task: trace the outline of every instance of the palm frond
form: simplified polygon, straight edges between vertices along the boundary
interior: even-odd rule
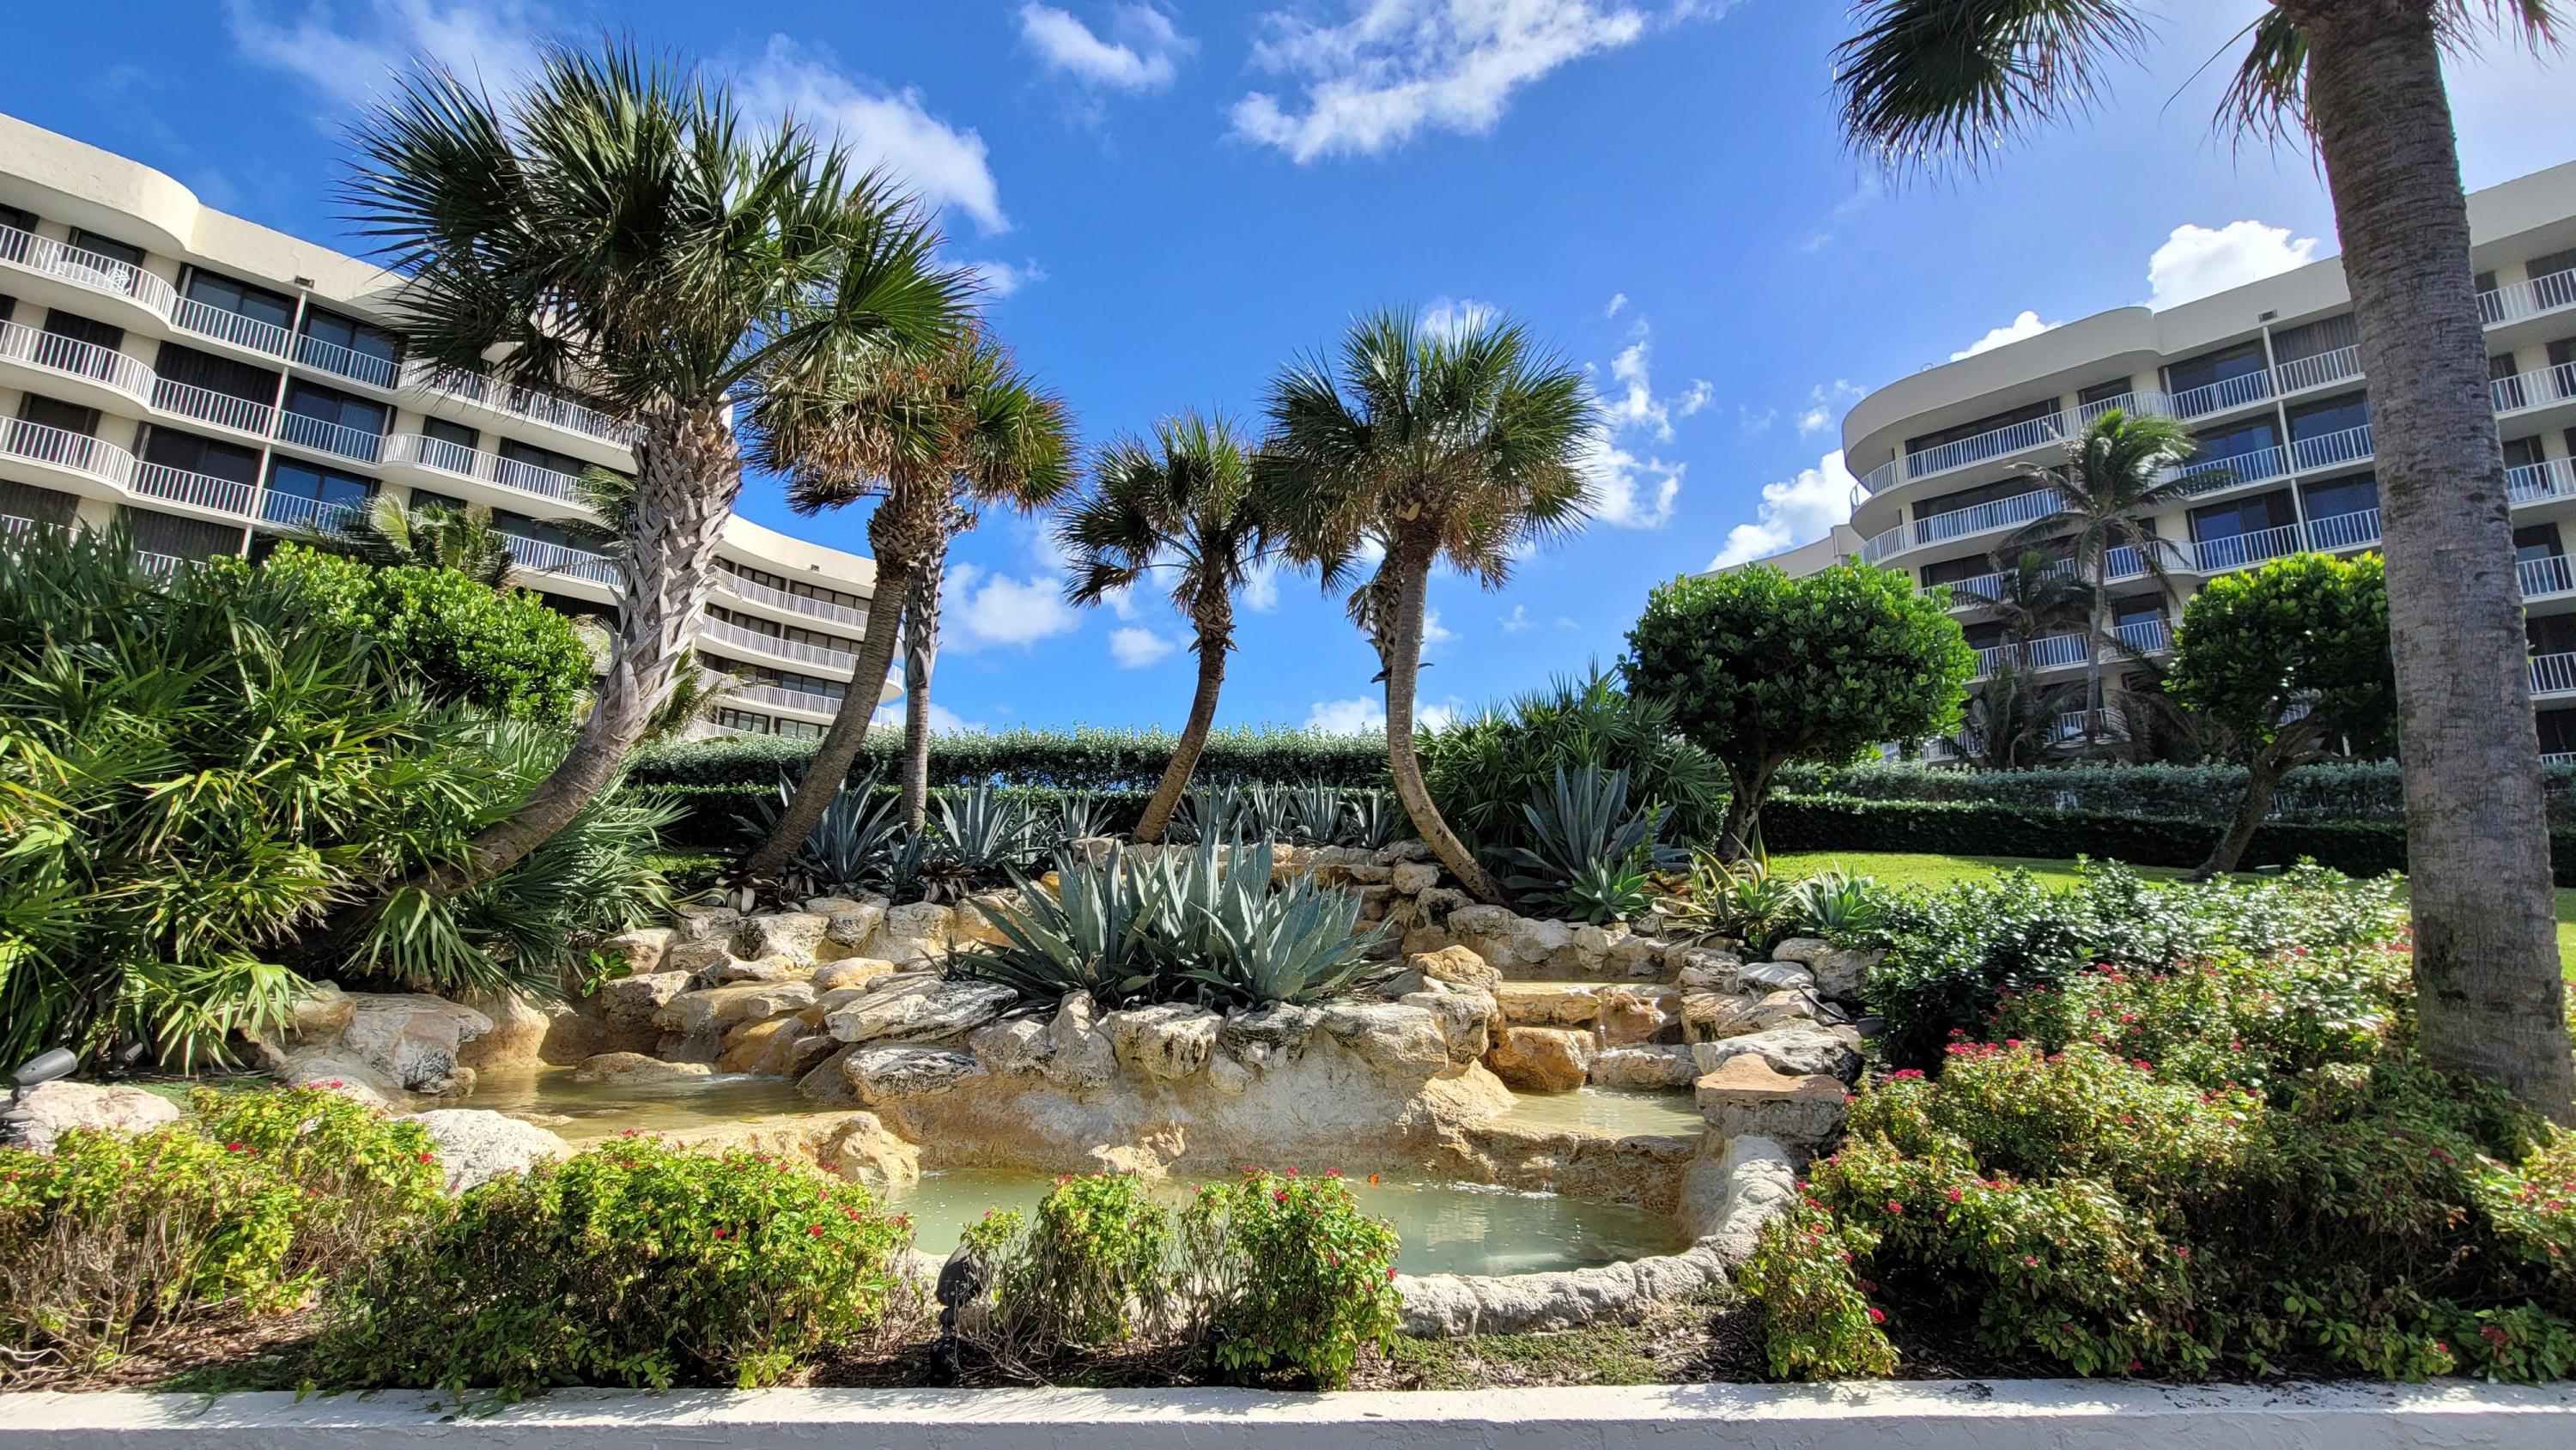
[[[2108,67],[2136,56],[2149,38],[2149,28],[2127,0],[1864,0],[1853,8],[1858,29],[1835,49],[1835,83],[1845,138],[1895,173],[1934,170],[1951,163],[1970,166],[2043,126],[2086,112],[2096,103]]]

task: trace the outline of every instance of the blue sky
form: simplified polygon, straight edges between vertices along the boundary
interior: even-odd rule
[[[1600,515],[1581,536],[1528,560],[1506,591],[1435,579],[1426,702],[1467,709],[1611,658],[1649,588],[1672,575],[1814,537],[1844,511],[1838,420],[1859,393],[1987,340],[2131,302],[2182,300],[2336,250],[2328,205],[2307,155],[2213,140],[2207,125],[2226,66],[2195,77],[2261,0],[2170,0],[2150,63],[2120,72],[2102,112],[1965,179],[1889,188],[1839,145],[1829,94],[1829,52],[1847,22],[1831,0],[1054,0],[736,0],[730,4],[515,0],[110,0],[16,9],[11,112],[172,172],[211,204],[323,242],[342,240],[327,190],[343,165],[342,125],[393,64],[425,52],[502,81],[525,66],[534,37],[628,34],[726,73],[753,108],[791,108],[904,175],[940,213],[955,256],[987,268],[992,325],[1071,406],[1090,445],[1189,405],[1252,418],[1274,370],[1369,306],[1503,307],[1592,373],[1614,424],[1593,455]],[[1037,526],[997,516],[958,546],[936,696],[943,718],[969,726],[1178,723],[1192,683],[1185,630],[1157,597],[1073,612]],[[1350,726],[1374,715],[1374,657],[1312,581],[1285,575],[1249,601],[1220,720]],[[2576,157],[2569,77],[2503,51],[2453,68],[2465,170],[2474,187]],[[862,515],[798,520],[755,478],[742,511],[820,541],[865,551]]]

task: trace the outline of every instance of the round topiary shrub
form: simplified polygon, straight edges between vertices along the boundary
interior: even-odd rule
[[[1368,1216],[1336,1174],[1302,1177],[1292,1168],[1277,1173],[1249,1169],[1239,1181],[1205,1186],[1183,1216],[1193,1265],[1204,1277],[1206,1325],[1215,1364],[1226,1374],[1252,1382],[1286,1378],[1326,1390],[1346,1385],[1362,1346],[1389,1344],[1399,1328],[1400,1297],[1393,1284],[1400,1239],[1391,1224]]]

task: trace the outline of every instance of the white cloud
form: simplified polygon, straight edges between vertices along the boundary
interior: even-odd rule
[[[1672,515],[1686,465],[1653,457],[1642,458],[1620,447],[1605,433],[1596,432],[1587,442],[1577,460],[1577,467],[1586,475],[1590,489],[1590,517],[1595,521],[1619,528],[1650,529],[1662,527]]]
[[[1280,601],[1279,581],[1281,570],[1280,562],[1274,558],[1261,561],[1248,570],[1242,597],[1246,607],[1254,612],[1267,613],[1276,610]]]
[[[225,15],[234,43],[251,61],[289,72],[336,101],[354,105],[381,91],[390,77],[421,59],[435,60],[465,78],[501,88],[535,71],[539,65],[538,38],[556,27],[555,17],[542,5],[525,0],[352,0],[348,4],[310,3],[291,22],[274,19],[265,0],[226,0]]]
[[[988,727],[983,723],[966,720],[950,708],[934,700],[928,706],[929,725],[932,734],[968,733],[981,734],[988,733]],[[905,725],[905,703],[900,699],[879,706],[869,719],[873,726],[901,728]],[[1005,706],[1003,713],[1010,713]]]
[[[1857,483],[1845,465],[1843,452],[1836,450],[1823,456],[1816,467],[1802,471],[1793,479],[1764,485],[1756,522],[1734,526],[1710,568],[1722,568],[1744,563],[1823,537],[1835,525],[1850,517],[1852,491]]]
[[[1441,297],[1434,300],[1423,309],[1419,321],[1421,328],[1436,338],[1453,340],[1467,332],[1492,321],[1501,314],[1494,306],[1474,299]]]
[[[1649,15],[1623,0],[1348,0],[1345,19],[1326,25],[1284,10],[1265,13],[1251,59],[1256,67],[1287,80],[1301,92],[1285,102],[1268,91],[1247,92],[1231,110],[1235,135],[1282,151],[1300,165],[1335,155],[1382,153],[1429,129],[1476,136],[1493,129],[1515,91],[1584,56],[1633,44],[1649,29]],[[1657,19],[1671,21],[1722,13],[1729,5],[1705,0],[1676,0]]]
[[[1382,699],[1366,696],[1313,702],[1305,727],[1331,734],[1346,735],[1385,730],[1386,722]],[[1441,703],[1416,706],[1416,730],[1429,730],[1441,728],[1457,718],[1462,706],[1454,699]]]
[[[1767,432],[1779,419],[1780,413],[1776,407],[1767,407],[1758,412],[1744,405],[1738,405],[1740,428],[1748,435],[1756,435]]]
[[[1009,229],[982,138],[973,128],[959,130],[930,115],[918,89],[891,90],[867,78],[847,76],[835,67],[826,52],[804,47],[784,34],[773,34],[757,59],[734,68],[736,100],[752,115],[793,116],[827,135],[836,133],[862,164],[881,166],[930,206],[964,212],[987,235]]]
[[[1516,633],[1523,632],[1533,627],[1534,622],[1530,619],[1525,605],[1515,605],[1510,615],[1501,618],[1499,622],[1503,633]]]
[[[1009,297],[1025,286],[1046,280],[1048,275],[1043,266],[1032,260],[1017,265],[997,260],[979,260],[963,264],[980,285],[982,297],[996,300]]]
[[[2024,310],[2010,323],[1993,329],[1963,350],[1952,354],[1950,361],[1959,361],[2052,329],[2058,324],[2043,321],[2035,310]]]
[[[1425,614],[1422,636],[1423,649],[1427,652],[1434,647],[1447,644],[1457,637],[1454,631],[1444,626],[1438,608],[1427,608]]]
[[[1614,356],[1610,370],[1617,391],[1600,400],[1604,415],[1613,431],[1640,429],[1651,433],[1658,442],[1673,439],[1672,418],[1693,416],[1714,401],[1714,385],[1704,379],[1694,379],[1681,393],[1665,396],[1655,394],[1651,374],[1651,327],[1641,318],[1630,330],[1631,343]]]
[[[1060,579],[1043,573],[1024,580],[971,564],[951,565],[943,581],[943,646],[965,651],[994,646],[1025,646],[1040,640],[1072,632],[1080,626],[1081,616],[1063,597]]]
[[[1047,67],[1067,74],[1083,85],[1135,92],[1165,89],[1174,81],[1180,60],[1196,50],[1196,42],[1180,34],[1168,16],[1148,4],[1122,4],[1111,7],[1106,39],[1064,8],[1031,2],[1019,10],[1021,34]]]
[[[2268,226],[2253,220],[2238,220],[2216,229],[2187,224],[2177,227],[2149,258],[2150,307],[2161,310],[2299,267],[2313,261],[2318,238],[2292,238],[2289,228]]]
[[[1629,298],[1623,291],[1614,294],[1605,306],[1602,314],[1605,319],[1615,318],[1628,304]]]
[[[1125,669],[1139,669],[1152,666],[1172,654],[1177,647],[1176,641],[1139,626],[1124,626],[1113,631],[1109,641],[1110,653],[1119,667]]]
[[[1828,384],[1819,384],[1811,390],[1811,405],[1798,413],[1795,420],[1799,434],[1809,436],[1826,432],[1849,406],[1864,396],[1864,390],[1846,380],[1837,379]]]

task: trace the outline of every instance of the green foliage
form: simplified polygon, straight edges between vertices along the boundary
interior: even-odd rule
[[[929,745],[932,784],[991,784],[1065,791],[1150,793],[1174,753],[1178,737],[1166,731],[1087,728],[1068,730],[1019,730],[935,735]],[[1384,786],[1388,774],[1384,742],[1379,736],[1274,728],[1212,730],[1192,779],[1196,785],[1320,782],[1347,787]],[[768,789],[784,772],[799,779],[815,751],[815,741],[751,735],[655,746],[637,753],[628,778],[637,785],[730,786]],[[851,773],[851,783],[897,776],[903,747],[900,729],[871,729]]]
[[[313,1283],[313,1257],[296,1251],[308,1190],[241,1144],[216,1142],[183,1127],[138,1136],[76,1128],[61,1135],[51,1156],[0,1149],[0,1388],[30,1387],[63,1374],[94,1368],[148,1345],[159,1336],[220,1315],[269,1313],[297,1302]]]
[[[1885,888],[1869,876],[1836,870],[1824,871],[1796,884],[1792,892],[1788,914],[1793,934],[1816,936],[1842,946],[1863,945],[1883,929],[1885,916],[1881,901]]]
[[[1726,938],[1741,941],[1763,950],[1788,935],[1799,883],[1771,872],[1763,860],[1751,858],[1729,864],[1707,851],[1696,852],[1678,907],[1666,919],[1677,935],[1692,939]]]
[[[1279,1375],[1322,1390],[1346,1384],[1361,1346],[1389,1344],[1398,1329],[1399,1296],[1392,1283],[1399,1243],[1392,1225],[1368,1218],[1336,1174],[1300,1177],[1293,1169],[1275,1173],[1248,1169],[1239,1181],[1205,1186],[1182,1218],[1192,1262],[1208,1294],[1206,1318],[1215,1363],[1226,1375],[1260,1382]]]
[[[1779,791],[1802,796],[1833,795],[1864,800],[1992,803],[2030,812],[2071,811],[2198,821],[2226,821],[2244,794],[2247,772],[2242,765],[2088,764],[2077,762],[2031,770],[1958,770],[1873,761],[1839,767],[1796,765],[1785,768],[1775,783]],[[2403,780],[2394,760],[2324,762],[2295,768],[2284,774],[2273,798],[2275,822],[2403,822]],[[2547,791],[2551,818],[2560,825],[2576,824],[2576,764],[2547,767]]]
[[[1765,1363],[1775,1378],[1821,1380],[1887,1376],[1897,1367],[1898,1353],[1880,1328],[1886,1313],[1869,1303],[1851,1266],[1858,1255],[1876,1247],[1876,1237],[1863,1227],[1842,1224],[1811,1198],[1764,1223],[1754,1253],[1736,1269],[1735,1284],[1762,1307]]]
[[[1522,808],[1532,846],[1510,848],[1497,854],[1513,872],[1502,883],[1535,905],[1575,914],[1597,924],[1626,919],[1628,913],[1610,914],[1635,899],[1641,911],[1645,870],[1677,864],[1680,852],[1657,844],[1658,815],[1654,808],[1628,809],[1628,776],[1622,769],[1604,773],[1598,762],[1584,761],[1570,779],[1562,765],[1555,772],[1553,791],[1540,791]]]
[[[1670,842],[1697,839],[1715,830],[1726,794],[1723,768],[1699,747],[1680,737],[1671,705],[1621,690],[1617,677],[1595,668],[1581,678],[1557,678],[1546,688],[1420,734],[1416,743],[1427,786],[1442,814],[1474,849],[1489,852],[1536,846],[1522,805],[1547,793],[1558,771],[1593,765],[1604,771],[1625,771],[1642,808],[1660,808],[1661,835]]]
[[[523,1175],[508,1175],[462,1196],[449,1219],[390,1250],[333,1294],[313,1362],[316,1380],[334,1386],[490,1387],[509,1399],[561,1384],[756,1386],[777,1383],[823,1349],[860,1340],[879,1327],[899,1294],[910,1222],[884,1213],[866,1189],[751,1153],[698,1154],[627,1136]]]
[[[1044,1357],[1061,1349],[1111,1346],[1184,1328],[1188,1313],[1175,1256],[1178,1244],[1173,1212],[1152,1200],[1142,1179],[1130,1174],[1095,1173],[1061,1178],[1030,1215],[994,1212],[961,1235],[961,1251],[982,1265],[992,1301],[977,1338],[988,1351],[1014,1361]]]
[[[258,569],[266,585],[334,628],[367,637],[382,646],[384,656],[435,700],[459,702],[509,718],[556,726],[572,725],[591,689],[593,664],[571,621],[527,590],[493,588],[456,570],[402,565],[381,567],[283,542]],[[218,572],[249,571],[235,561],[218,561]]]
[[[1723,575],[1680,578],[1657,589],[1630,634],[1622,671],[1632,691],[1671,706],[1680,734],[1725,763],[1735,793],[1738,828],[1757,812],[1778,768],[1793,760],[1844,762],[1885,740],[1912,741],[1953,731],[1976,660],[1940,594],[1921,594],[1904,574],[1853,564],[1795,578],[1765,565]]]
[[[419,1123],[394,1119],[344,1094],[321,1087],[286,1087],[224,1094],[200,1087],[189,1095],[198,1131],[212,1141],[238,1147],[306,1191],[308,1201],[298,1223],[294,1267],[327,1271],[342,1269],[433,1213],[444,1200],[434,1141]]]

